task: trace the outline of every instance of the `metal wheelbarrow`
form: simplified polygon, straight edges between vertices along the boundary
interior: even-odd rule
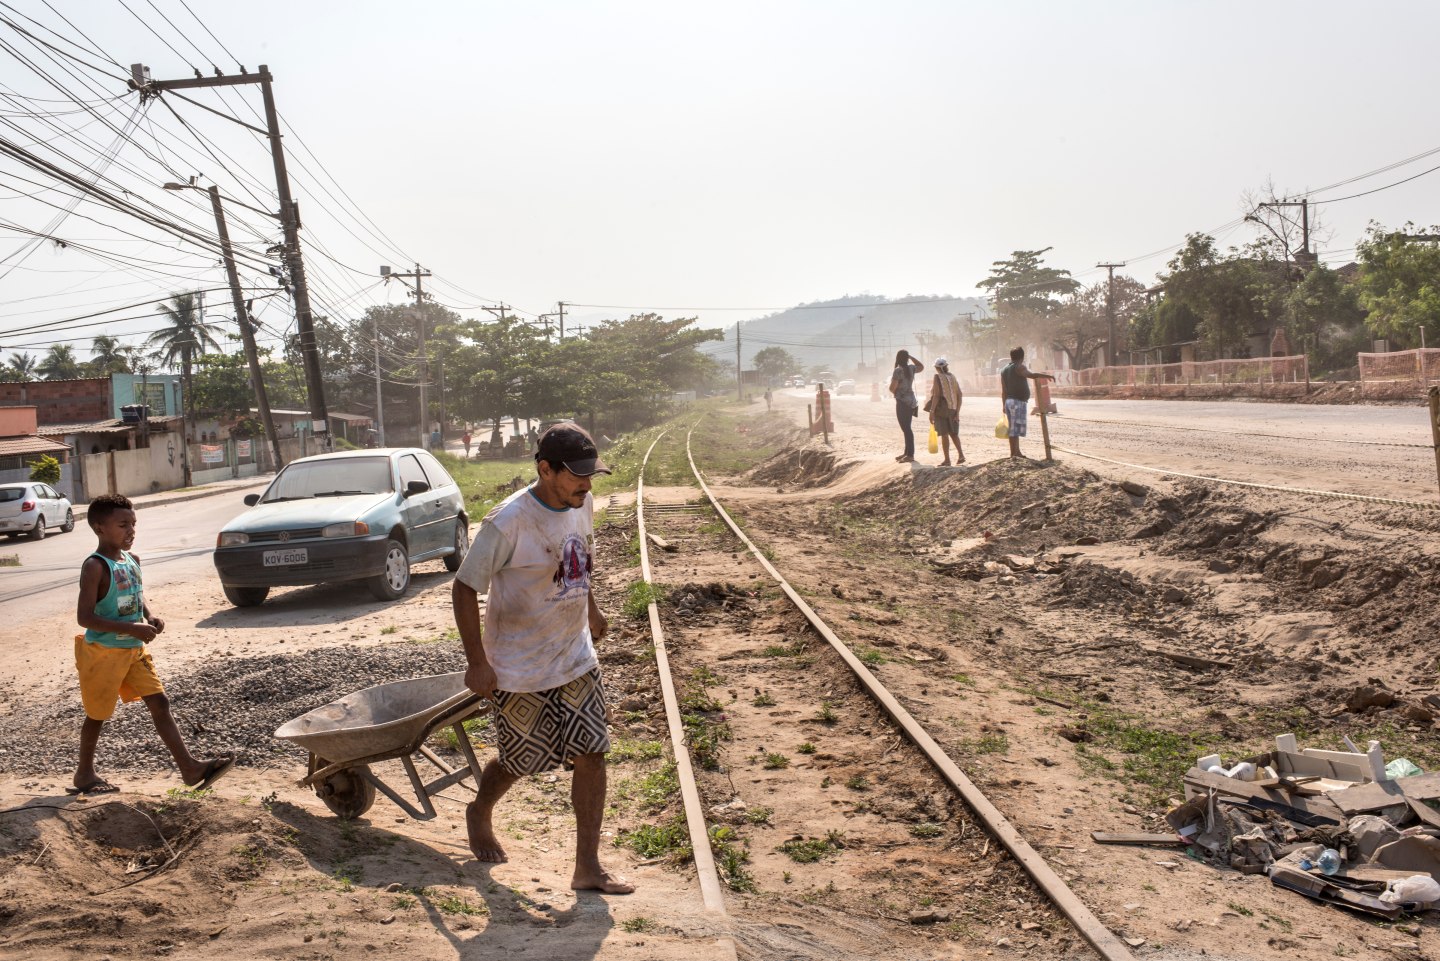
[[[279,727],[274,736],[292,742],[309,751],[307,776],[298,783],[311,787],[332,813],[345,818],[361,817],[374,803],[377,789],[416,820],[428,820],[437,814],[430,799],[439,792],[472,776],[477,789],[482,771],[462,722],[489,709],[486,700],[465,686],[463,671],[384,684],[364,689],[316,709]],[[373,773],[370,764],[398,758],[402,762],[418,801],[418,809]],[[447,727],[453,732],[467,766],[453,769],[424,743],[435,730]],[[421,777],[412,758],[417,753],[442,772],[442,776],[427,783]]]

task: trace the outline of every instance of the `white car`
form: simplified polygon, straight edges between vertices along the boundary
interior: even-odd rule
[[[0,532],[14,538],[25,532],[35,540],[44,539],[49,528],[56,527],[67,533],[74,529],[75,521],[71,503],[63,494],[47,484],[35,482],[0,484]]]
[[[856,385],[853,379],[840,380],[836,388],[836,394],[854,394],[856,390]]]

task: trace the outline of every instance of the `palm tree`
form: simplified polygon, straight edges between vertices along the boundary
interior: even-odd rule
[[[10,361],[4,366],[0,368],[0,380],[25,383],[35,380],[36,366],[36,358],[27,352],[16,352],[11,355]]]
[[[78,378],[82,372],[81,367],[74,354],[73,346],[66,344],[58,344],[50,347],[49,351],[36,367],[36,371],[47,380],[66,380]]]
[[[158,306],[157,311],[169,320],[171,324],[152,333],[146,341],[147,346],[155,347],[161,362],[172,368],[179,361],[182,374],[188,386],[194,360],[208,349],[219,350],[219,343],[200,320],[197,300],[194,293],[172,295],[170,304]]]
[[[192,374],[194,360],[208,349],[219,350],[218,342],[201,321],[196,295],[192,293],[172,295],[170,304],[157,306],[157,312],[168,318],[171,324],[154,332],[147,338],[146,345],[156,347],[156,355],[164,365],[174,368],[177,358],[180,363],[183,383],[187,444],[192,408]],[[189,483],[188,464],[184,482]]]
[[[130,373],[131,369],[127,350],[116,337],[101,334],[93,338],[91,347],[92,357],[88,365],[93,372],[101,375],[115,373]]]

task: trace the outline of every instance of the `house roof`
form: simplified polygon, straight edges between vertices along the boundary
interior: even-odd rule
[[[364,423],[366,424],[371,423],[373,419],[369,416],[336,412],[329,412],[329,417],[335,420],[342,421],[354,424]]]
[[[36,432],[40,437],[72,434],[124,433],[130,431],[130,426],[117,419],[109,419],[100,421],[55,425],[40,425]]]
[[[0,456],[8,456],[41,453],[46,454],[62,452],[68,452],[70,448],[64,444],[33,435],[24,435],[0,438]]]

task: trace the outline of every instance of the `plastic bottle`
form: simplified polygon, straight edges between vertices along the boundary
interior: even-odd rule
[[[1335,849],[1325,848],[1318,857],[1315,862],[1325,876],[1335,875],[1340,869],[1343,863],[1340,854]]]

